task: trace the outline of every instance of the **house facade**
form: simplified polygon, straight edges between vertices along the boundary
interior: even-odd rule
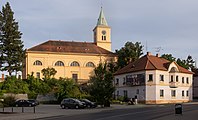
[[[159,57],[159,55],[153,56],[155,55],[151,55],[151,53],[147,53],[146,55],[142,57],[138,60],[130,64],[119,70],[115,73],[115,77],[114,84],[116,88],[115,95],[118,99],[119,96],[124,96],[128,98],[136,98],[138,102],[149,104],[173,103],[187,102],[192,101],[192,93],[193,73],[184,68],[180,66],[175,62],[171,62],[165,59]]]
[[[27,49],[26,54],[25,66],[22,75],[24,80],[25,79],[26,79],[28,74],[34,73],[34,76],[38,78],[42,78],[43,76],[41,72],[41,70],[48,67],[53,68],[57,71],[55,78],[60,78],[58,77],[66,78],[70,78],[74,79],[77,83],[84,84],[82,83],[87,83],[90,77],[94,75],[94,68],[100,63],[108,62],[117,60],[116,59],[116,55],[112,52],[111,51],[111,29],[108,25],[103,12],[102,7],[100,13],[97,23],[96,27],[93,30],[94,38],[93,42],[79,42],[59,40],[50,40],[35,46],[29,49]]]
[[[198,99],[198,75],[195,75],[193,78],[193,97],[194,99]]]

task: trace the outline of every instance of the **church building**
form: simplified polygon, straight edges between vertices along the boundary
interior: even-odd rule
[[[27,78],[27,75],[32,73],[33,72],[35,77],[39,78],[43,78],[43,76],[41,72],[42,69],[50,67],[50,68],[54,68],[57,72],[55,76],[55,78],[60,78],[58,77],[67,78],[71,78],[75,80],[76,82],[80,84],[87,83],[90,77],[94,75],[94,68],[98,66],[99,63],[103,63],[113,61],[115,61],[116,57],[115,53],[111,52],[111,29],[108,25],[103,12],[103,11],[102,7],[100,13],[97,23],[96,27],[93,30],[94,39],[93,41],[95,42],[79,42],[59,40],[49,40],[45,42],[28,49],[27,48],[26,54],[25,67],[23,71],[23,79]]]

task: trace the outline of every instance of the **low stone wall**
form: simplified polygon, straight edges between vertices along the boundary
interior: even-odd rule
[[[39,95],[37,96],[37,100],[42,102],[49,101],[57,101],[57,100],[54,94],[47,94],[45,95]]]
[[[8,97],[11,96],[15,98],[16,100],[19,99],[28,99],[28,95],[26,94],[16,94],[10,93],[6,93],[2,96],[4,97]]]

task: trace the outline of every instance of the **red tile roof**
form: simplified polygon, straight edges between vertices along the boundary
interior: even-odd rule
[[[27,50],[28,51],[37,51],[41,52],[39,51],[48,52],[57,52],[74,53],[79,53],[96,54],[110,54],[115,55],[114,53],[107,50],[98,46],[94,43],[85,42],[81,42],[65,41],[60,41],[50,40],[48,41],[33,47]]]
[[[115,75],[119,75],[121,74],[135,72],[139,71],[152,70],[160,70],[167,71],[169,67],[169,66],[172,62],[169,61],[163,58],[157,57],[158,56],[149,55],[147,54],[136,61],[132,63],[131,63],[124,67],[118,70],[115,74]],[[194,73],[180,66],[176,63],[175,63],[179,70],[179,72],[184,73],[192,74]]]

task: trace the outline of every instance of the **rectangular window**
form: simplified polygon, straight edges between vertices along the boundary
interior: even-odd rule
[[[128,97],[128,95],[127,90],[122,91],[124,92],[124,97]]]
[[[160,75],[160,81],[164,81],[164,75]]]
[[[186,91],[186,95],[188,98],[189,94],[189,91]]]
[[[117,91],[117,96],[119,96],[119,91]]]
[[[184,94],[184,89],[182,92],[182,97],[186,96]]]
[[[126,83],[126,80],[124,76],[123,81],[123,85],[127,84]]]
[[[36,72],[36,76],[39,80],[40,78],[40,72]]]
[[[182,77],[182,82],[184,85],[184,77]]]
[[[139,89],[137,89],[136,92],[136,94],[139,94]]]
[[[116,83],[114,84],[119,85],[119,79],[117,77],[116,82]]]
[[[189,84],[189,78],[187,76],[186,80],[186,83]]]
[[[174,81],[174,77],[175,76],[171,75],[171,81],[169,82],[173,82]]]
[[[149,74],[149,81],[153,81],[153,74]]]
[[[104,40],[106,40],[106,36],[104,36]]]
[[[77,83],[78,78],[78,74],[72,74],[72,79]]]
[[[176,90],[171,90],[171,95],[172,97],[176,97]]]
[[[176,82],[180,81],[179,80],[179,77],[177,75],[176,77]]]
[[[160,90],[160,97],[164,97],[164,90]]]

